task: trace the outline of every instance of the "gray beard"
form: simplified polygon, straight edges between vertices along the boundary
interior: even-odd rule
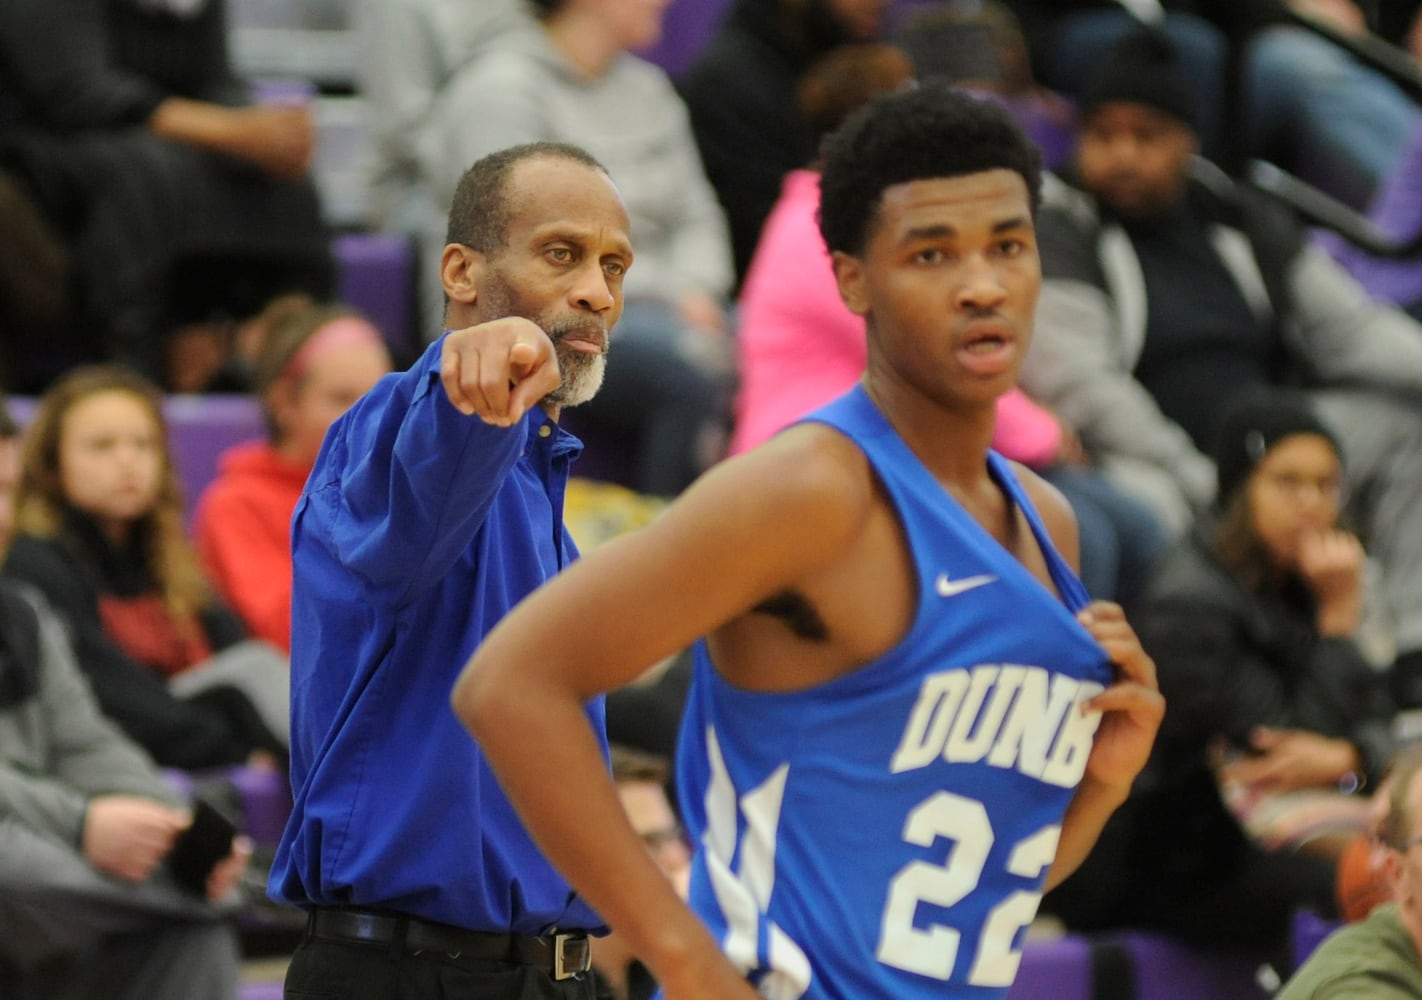
[[[555,343],[561,374],[560,386],[544,398],[544,402],[564,407],[573,407],[589,401],[595,396],[603,383],[606,367],[606,353],[591,355],[581,352],[562,349],[562,345]]]

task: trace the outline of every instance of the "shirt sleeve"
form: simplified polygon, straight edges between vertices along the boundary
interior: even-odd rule
[[[328,546],[330,557],[372,585],[405,594],[425,582],[441,578],[467,548],[482,525],[495,498],[522,453],[531,416],[511,428],[496,427],[459,412],[449,401],[438,376],[443,336],[407,372],[389,376],[334,424],[294,517],[293,555],[299,567],[306,545]]]

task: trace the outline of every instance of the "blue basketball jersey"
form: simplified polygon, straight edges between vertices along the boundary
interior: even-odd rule
[[[1052,594],[956,503],[912,453],[862,389],[856,389],[806,418],[837,428],[863,448],[895,505],[915,560],[919,606],[905,637],[884,656],[824,685],[787,693],[754,693],[721,680],[700,642],[677,757],[683,813],[696,847],[691,903],[735,962],[769,1000],[897,1000],[1001,997],[1015,976],[1023,932],[1035,915],[1045,875],[1054,857],[1065,809],[1082,775],[1100,717],[1078,707],[1110,682],[1113,673],[1102,649],[1073,616],[1088,601],[1082,585],[1054,548],[1035,509],[1001,455],[988,454],[991,473],[1027,517],[1061,597]]]

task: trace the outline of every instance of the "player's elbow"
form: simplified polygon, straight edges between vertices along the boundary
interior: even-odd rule
[[[501,688],[495,673],[477,651],[461,671],[451,692],[451,706],[456,716],[476,739],[482,739],[491,719],[496,718],[499,712],[498,706],[502,695]]]

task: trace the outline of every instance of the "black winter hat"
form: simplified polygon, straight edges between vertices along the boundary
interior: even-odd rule
[[[1170,115],[1193,129],[1197,127],[1197,98],[1176,49],[1160,31],[1152,28],[1141,28],[1122,38],[1105,56],[1096,71],[1087,78],[1079,97],[1081,118],[1085,121],[1100,105],[1110,102],[1127,102],[1147,105]]]
[[[1314,434],[1326,438],[1342,462],[1342,450],[1337,438],[1317,414],[1306,396],[1294,390],[1273,388],[1257,390],[1230,405],[1222,416],[1216,440],[1215,457],[1218,483],[1217,506],[1223,508],[1243,485],[1261,459],[1284,438],[1299,434]]]

